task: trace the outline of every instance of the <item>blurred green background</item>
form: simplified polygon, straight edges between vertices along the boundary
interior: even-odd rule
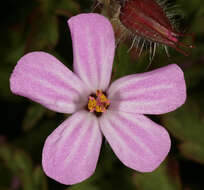
[[[149,70],[172,63],[178,64],[184,71],[187,85],[188,95],[186,103],[179,109],[171,113],[159,116],[150,116],[153,120],[162,125],[169,131],[172,141],[172,145],[171,150],[166,160],[158,169],[151,173],[142,174],[132,170],[123,165],[113,153],[106,141],[104,141],[96,171],[92,177],[80,184],[69,186],[62,185],[45,176],[41,168],[41,155],[44,142],[46,138],[67,116],[50,111],[41,106],[22,97],[16,96],[9,91],[9,78],[12,71],[17,62],[25,53],[36,50],[42,50],[50,53],[54,55],[70,68],[72,68],[72,47],[70,33],[67,24],[67,20],[72,16],[81,13],[92,11],[93,0],[9,0],[1,2],[0,11],[1,18],[0,43],[0,102],[1,112],[0,143],[0,190],[105,190],[113,190],[112,189],[123,190],[204,190],[204,184],[204,75],[204,0],[170,0],[167,2],[179,4],[185,16],[181,21],[181,29],[194,35],[196,48],[192,49],[191,55],[187,57],[180,54],[174,50],[170,50],[171,58],[167,57],[163,49],[158,50]],[[132,73],[144,72],[149,62],[148,57],[148,53],[144,51],[140,58],[135,57],[134,53],[128,53],[128,46],[121,43],[116,50],[116,55],[114,64],[115,70],[114,74],[115,78]]]

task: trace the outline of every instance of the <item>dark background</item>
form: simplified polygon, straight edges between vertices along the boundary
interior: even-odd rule
[[[128,168],[121,163],[113,153],[106,141],[104,141],[95,174],[89,179],[82,183],[68,187],[58,183],[53,180],[46,177],[41,168],[41,155],[44,142],[47,136],[68,116],[50,111],[41,106],[22,97],[16,96],[10,92],[9,85],[9,78],[12,71],[17,62],[25,53],[36,50],[40,50],[48,52],[54,55],[70,68],[72,68],[72,47],[70,33],[67,24],[67,20],[72,16],[84,12],[90,12],[93,0],[9,0],[1,2],[0,9],[1,20],[0,39],[0,105],[1,111],[0,124],[0,190],[103,190],[119,189],[133,190],[204,190],[204,184],[204,89],[204,0],[180,0],[174,1],[169,0],[168,3],[180,5],[180,9],[185,17],[174,18],[180,22],[180,30],[188,33],[192,33],[195,38],[194,42],[195,48],[190,50],[191,54],[187,57],[171,49],[170,50],[171,57],[169,59],[162,48],[159,48],[151,65],[148,70],[172,63],[177,64],[184,70],[188,94],[186,103],[179,109],[171,113],[159,116],[149,116],[154,120],[164,126],[169,131],[172,141],[172,145],[171,150],[167,158],[164,162],[158,169],[151,173],[145,174],[139,173]],[[142,56],[138,57],[135,49],[128,53],[129,44],[121,43],[116,50],[116,55],[114,64],[115,70],[115,78],[132,73],[145,72],[149,63],[147,51],[143,51]],[[101,12],[106,13],[111,7],[104,7]]]

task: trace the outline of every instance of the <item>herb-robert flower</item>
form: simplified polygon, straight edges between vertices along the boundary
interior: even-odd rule
[[[63,184],[74,184],[82,181],[88,178],[95,170],[100,150],[103,134],[109,143],[117,157],[127,166],[135,170],[142,172],[149,172],[157,168],[167,155],[170,148],[170,139],[166,130],[161,126],[155,123],[142,114],[160,114],[169,112],[176,109],[183,104],[186,98],[186,88],[183,73],[179,67],[174,64],[145,73],[129,75],[121,78],[110,84],[115,45],[114,33],[110,22],[103,16],[96,14],[81,14],[71,18],[68,22],[71,32],[73,44],[74,60],[74,73],[67,68],[58,60],[50,54],[43,52],[32,52],[27,54],[20,59],[11,76],[10,81],[10,88],[13,93],[26,97],[43,105],[49,109],[63,113],[74,114],[67,119],[48,136],[44,145],[42,156],[42,163],[43,169],[48,176]]]

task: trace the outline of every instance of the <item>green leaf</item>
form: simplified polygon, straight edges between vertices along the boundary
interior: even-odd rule
[[[38,159],[38,161],[41,157],[41,154],[45,139],[48,138],[46,137],[52,133],[52,131],[64,120],[59,121],[59,118],[54,118],[56,117],[49,118],[45,117],[45,119],[42,119],[41,122],[38,123],[38,127],[35,127],[33,128],[28,132],[20,136],[13,141],[12,142],[12,143],[28,152],[29,152],[33,159]]]
[[[42,106],[38,104],[35,103],[30,106],[29,107],[26,114],[25,115],[22,125],[23,129],[26,131],[27,131],[33,128],[37,123],[43,116],[46,111],[46,110],[47,109]]]
[[[57,4],[56,8],[56,12],[59,14],[65,15],[69,17],[80,12],[80,7],[78,3],[76,1],[72,0],[66,1],[68,0],[60,0]]]
[[[203,23],[202,22],[204,18],[204,7],[199,7],[201,8],[197,10],[194,18],[194,21],[191,26],[191,32],[192,30],[195,34],[196,32],[197,37],[199,35],[203,35],[204,31],[204,29],[202,25],[199,23]]]
[[[201,102],[200,101],[200,105],[193,99],[189,97],[184,105],[180,108],[170,113],[163,115],[163,121],[164,125],[170,132],[173,135],[177,138],[183,141],[189,141],[204,144],[204,140],[203,136],[204,132],[204,119],[202,114],[202,110],[199,109],[203,106],[201,106]]]
[[[74,14],[78,13],[80,10],[80,4],[73,0],[66,1],[68,0],[40,0],[40,4],[41,8],[46,14],[50,14],[50,12],[53,16],[55,12],[56,13],[68,16],[70,17],[71,16]]]
[[[40,166],[36,167],[33,173],[33,180],[34,186],[36,190],[47,190],[48,188],[47,183],[47,179],[45,175]]]
[[[15,165],[16,169],[14,170],[14,174],[20,178],[22,182],[23,188],[25,190],[35,190],[33,189],[32,180],[32,176],[31,178],[32,170],[32,163],[29,157],[22,151],[18,151],[20,150],[16,151],[14,155],[13,154],[14,159],[13,161]]]
[[[12,148],[9,146],[5,144],[0,144],[0,158],[4,163],[7,167],[8,168],[12,171],[15,171],[15,163],[13,161],[13,155],[14,151],[13,148]]]
[[[168,128],[168,129],[172,135],[181,140],[182,143],[179,148],[180,148],[181,153],[186,157],[190,159],[204,163],[204,140],[203,136],[204,132],[204,114],[202,109],[201,109],[204,105],[203,97],[201,93],[199,96],[188,97],[187,102],[179,109],[173,112],[167,114],[163,116],[163,125]]]
[[[86,183],[88,182],[82,182],[84,183],[77,184],[71,187],[72,188],[68,188],[65,190],[84,190],[82,189],[87,190],[85,189],[90,190],[100,190],[100,188],[92,184]]]
[[[187,158],[201,163],[204,164],[204,145],[202,144],[190,142],[185,142],[181,144],[179,148],[183,155]]]
[[[198,10],[201,5],[203,1],[201,0],[188,1],[184,0],[179,0],[178,3],[181,7],[182,9],[183,10],[188,13],[191,13]]]
[[[142,173],[134,175],[133,179],[139,190],[154,190],[158,189],[165,190],[182,190],[179,176],[177,163],[174,161],[165,161],[165,162],[161,164],[159,168],[158,168],[154,171],[150,173]],[[172,173],[169,172],[174,172]]]
[[[139,73],[145,71],[149,63],[148,56],[147,54],[147,56],[144,54],[141,55],[138,60],[136,60],[132,57],[131,57],[129,52],[128,54],[128,49],[126,45],[122,44],[121,43],[116,52],[114,63],[113,72],[113,78],[114,80],[121,77],[126,76],[124,75]]]
[[[193,60],[190,61],[191,65],[187,68],[185,70],[185,77],[186,83],[189,89],[190,88],[196,87],[196,85],[200,83],[200,82],[204,77],[204,71],[203,73],[204,68],[204,64],[202,64],[202,63],[202,57],[200,57],[198,53],[195,59],[197,59],[197,61],[194,61],[194,65],[193,62]],[[203,53],[204,46],[201,48],[200,46],[200,51],[202,51]],[[199,57],[201,58],[201,60],[198,60]],[[187,64],[189,63],[188,61]]]
[[[14,162],[16,166],[16,171],[14,172],[18,173],[20,171],[24,171],[20,174],[23,175],[30,175],[32,171],[32,162],[30,158],[26,153],[20,150],[14,150],[14,152],[12,154],[13,162]]]
[[[57,18],[53,15],[40,15],[40,14],[36,16],[32,23],[32,27],[30,29],[28,33],[27,44],[27,51],[31,51],[43,49],[51,49],[57,44],[59,35],[58,32],[58,23]]]
[[[18,150],[10,146],[5,144],[1,144],[0,147],[0,159],[3,160],[3,161],[5,165],[13,174],[15,176],[19,177],[20,181],[21,179],[22,185],[24,190],[34,190],[32,184],[32,176],[31,178],[32,170],[32,164],[31,160],[26,153],[20,150]]]
[[[6,168],[8,168],[11,172],[13,177],[17,177],[21,181],[20,183],[22,186],[23,190],[47,190],[47,183],[45,175],[42,170],[40,166],[39,166],[34,169],[33,170],[33,165],[31,160],[29,156],[24,152],[6,144],[1,144],[0,147],[0,160],[4,163]]]
[[[10,184],[12,181],[12,177],[9,170],[5,167],[3,162],[1,162],[0,165],[0,174],[1,178],[0,183],[0,189],[2,190],[3,188],[4,186],[4,188],[10,186]],[[2,161],[1,158],[0,161]]]

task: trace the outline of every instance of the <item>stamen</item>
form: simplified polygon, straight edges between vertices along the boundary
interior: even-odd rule
[[[95,98],[93,95],[89,96],[88,107],[88,108],[90,112],[94,112],[94,111],[98,113],[105,113],[107,109],[110,104],[110,102],[108,98],[106,96],[101,90],[97,90],[95,96]]]
[[[97,103],[94,97],[89,96],[88,109],[91,111],[89,112],[94,112],[95,108],[97,104]]]

